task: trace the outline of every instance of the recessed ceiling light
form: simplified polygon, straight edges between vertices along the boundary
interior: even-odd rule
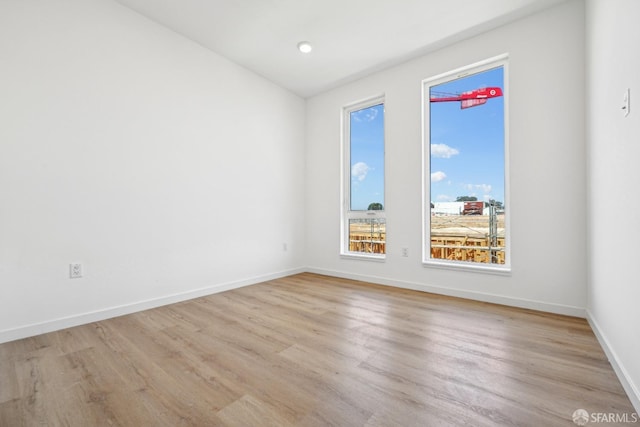
[[[298,43],[297,46],[300,52],[304,53],[308,53],[311,52],[312,48],[312,46],[309,42],[305,41],[302,41]]]

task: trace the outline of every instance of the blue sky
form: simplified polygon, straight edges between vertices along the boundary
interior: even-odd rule
[[[466,109],[460,109],[460,102],[450,102],[430,103],[430,135],[431,151],[430,162],[431,184],[431,202],[454,201],[459,196],[475,196],[480,200],[493,199],[504,202],[504,103],[502,97],[489,99],[486,104]],[[384,196],[384,105],[380,104],[350,113],[350,160],[351,210],[366,210],[370,203],[385,203]],[[454,94],[491,86],[504,87],[503,67],[494,69],[431,87],[432,91]]]
[[[351,182],[351,210],[366,210],[370,203],[378,203],[385,204],[384,197],[384,107],[382,103],[374,106],[355,111],[350,114],[350,160]]]
[[[460,109],[460,102],[448,102],[430,103],[430,132],[431,154],[430,158],[431,188],[431,202],[455,201],[458,196],[475,196],[480,200],[493,199],[504,202],[504,97],[488,99],[486,104],[465,109]],[[490,70],[431,87],[430,91],[453,93],[459,93],[485,87],[504,87],[503,67]]]

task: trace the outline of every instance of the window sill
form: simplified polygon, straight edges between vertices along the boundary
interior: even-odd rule
[[[363,261],[386,262],[386,255],[363,254],[357,253],[341,253],[340,256],[341,259],[350,259]]]
[[[435,268],[459,271],[461,271],[506,276],[511,276],[511,266],[491,266],[484,264],[470,263],[456,262],[437,260],[423,260],[423,267],[428,268]]]

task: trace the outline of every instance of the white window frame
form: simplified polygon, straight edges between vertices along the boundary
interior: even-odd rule
[[[423,200],[422,219],[423,228],[422,235],[422,262],[425,267],[431,267],[506,275],[511,274],[511,235],[510,231],[511,215],[509,191],[509,121],[508,54],[504,54],[422,80],[422,171],[423,175],[422,182],[423,187],[422,196]],[[498,67],[503,67],[504,74],[503,91],[504,113],[504,183],[505,235],[505,264],[487,264],[462,261],[454,261],[431,258],[431,203],[430,138],[430,100],[429,91],[430,87],[467,76],[489,70]]]
[[[352,219],[384,219],[386,225],[386,215],[385,210],[372,210],[352,211],[350,206],[351,196],[351,174],[350,141],[350,115],[352,112],[382,104],[385,109],[385,96],[383,94],[364,99],[347,105],[342,108],[341,117],[341,222],[340,254],[342,258],[347,258],[376,261],[384,261],[386,258],[386,254],[377,254],[349,251],[349,221]],[[384,181],[384,209],[386,209],[386,173]],[[383,124],[385,143],[386,145],[386,113]],[[385,156],[385,170],[386,168],[386,154]]]

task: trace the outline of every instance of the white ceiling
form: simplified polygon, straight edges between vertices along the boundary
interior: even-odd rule
[[[371,73],[421,55],[455,41],[471,36],[565,1],[561,0],[117,0],[122,4],[226,57],[231,60],[304,97],[308,97]],[[302,40],[311,41],[314,50],[306,55],[299,52],[296,46]]]

